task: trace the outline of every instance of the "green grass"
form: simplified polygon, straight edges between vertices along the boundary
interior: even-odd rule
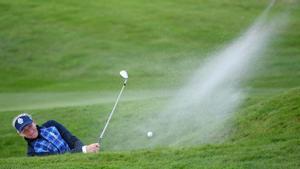
[[[195,1],[187,3],[180,1],[176,2],[160,1],[151,2],[143,1],[132,1],[120,3],[119,1],[105,2],[92,1],[86,4],[69,1],[49,2],[21,1],[7,2],[3,1],[1,7],[7,10],[1,10],[1,31],[0,36],[2,40],[1,47],[1,79],[0,88],[3,92],[14,91],[77,90],[93,90],[98,89],[109,90],[117,86],[112,81],[114,75],[121,67],[130,70],[134,87],[139,89],[169,87],[169,81],[173,80],[176,84],[181,83],[173,77],[178,73],[183,75],[195,67],[206,54],[221,46],[246,28],[262,10],[265,6],[266,2],[251,2],[235,3],[231,1],[220,3],[213,1],[202,3]],[[224,4],[229,8],[223,8]],[[235,13],[242,13],[236,16]]]
[[[193,0],[184,1],[180,0],[149,1],[141,0],[115,1],[80,1],[70,0],[52,1],[16,0],[12,1],[0,0],[0,139],[0,168],[212,168],[216,169],[255,168],[300,168],[299,158],[300,130],[300,77],[300,17],[299,2],[290,3],[281,1],[275,4],[274,15],[279,11],[288,9],[290,13],[289,24],[279,35],[266,50],[260,63],[253,66],[255,74],[242,85],[249,94],[244,102],[236,112],[230,124],[233,124],[230,133],[220,143],[172,148],[163,147],[152,149],[118,151],[114,144],[121,142],[114,135],[127,134],[124,141],[131,149],[137,145],[130,145],[130,140],[136,137],[135,133],[126,133],[127,123],[134,123],[143,120],[149,113],[159,111],[164,104],[184,82],[184,77],[188,76],[207,57],[240,35],[260,14],[267,5],[268,1],[203,0],[199,1]],[[107,139],[102,143],[104,151],[98,154],[81,154],[53,156],[40,158],[25,158],[26,143],[18,137],[11,125],[12,118],[21,111],[29,111],[39,124],[52,118],[60,122],[86,143],[95,142],[111,108],[121,85],[118,73],[122,69],[127,69],[131,77],[119,107],[108,131]]]
[[[298,88],[269,100],[254,105],[237,113],[237,117],[234,124],[235,131],[232,132],[232,138],[221,144],[202,145],[186,148],[162,148],[151,150],[144,150],[121,152],[102,152],[98,154],[84,155],[86,154],[65,155],[45,157],[29,158],[19,157],[1,158],[0,162],[4,168],[101,168],[219,168],[287,168],[300,168],[299,155],[300,148],[299,144],[300,137],[299,133],[300,129],[299,123],[300,117],[300,108],[299,104],[300,98],[300,89]],[[93,127],[86,128],[85,124],[89,121],[93,124],[90,118],[82,118],[82,125],[77,127],[76,133],[83,138],[85,133],[78,132],[84,130],[88,133],[95,131]],[[72,123],[73,116],[65,118],[65,114],[56,115],[58,119],[64,119],[67,124]],[[1,147],[3,156],[5,152],[10,153],[13,146],[6,143],[5,147]],[[36,115],[38,119],[44,118],[47,119],[48,114]],[[87,111],[83,108],[78,110],[88,116]],[[66,109],[66,114],[71,113]]]

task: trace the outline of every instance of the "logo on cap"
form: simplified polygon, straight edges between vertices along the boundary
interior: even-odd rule
[[[23,119],[22,118],[18,118],[18,120],[17,120],[19,124],[23,124]]]

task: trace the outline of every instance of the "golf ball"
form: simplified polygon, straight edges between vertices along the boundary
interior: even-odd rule
[[[153,132],[149,131],[147,133],[147,137],[149,137],[149,138],[153,136]]]

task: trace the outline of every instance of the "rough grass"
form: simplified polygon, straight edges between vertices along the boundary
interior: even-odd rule
[[[196,68],[203,59],[232,40],[245,30],[267,5],[268,1],[202,0],[148,1],[142,0],[115,1],[90,1],[84,2],[72,0],[49,1],[19,0],[10,1],[0,0],[0,125],[0,168],[221,168],[285,168],[300,168],[299,124],[300,78],[300,21],[299,2],[277,1],[274,12],[288,9],[290,13],[289,27],[280,33],[280,35],[265,52],[264,60],[254,67],[256,73],[244,85],[249,94],[245,102],[236,113],[230,135],[224,143],[182,148],[159,148],[152,150],[140,150],[120,152],[105,151],[105,147],[109,147],[114,143],[113,136],[103,143],[104,152],[94,155],[85,155],[81,154],[53,156],[40,158],[24,158],[26,147],[25,142],[17,136],[11,125],[11,119],[22,110],[29,111],[39,123],[52,119],[61,122],[86,143],[94,142],[113,104],[121,83],[117,73],[122,69],[127,69],[131,77],[118,111],[119,113],[112,122],[111,133],[116,125],[126,128],[126,118],[138,115],[136,120],[143,120],[143,113],[156,111],[169,95],[168,91],[177,90],[183,82],[181,77],[185,77]]]
[[[299,159],[300,155],[299,141],[300,137],[299,132],[300,108],[299,104],[300,98],[300,89],[296,89],[275,98],[259,103],[241,111],[237,116],[234,126],[236,130],[232,134],[232,138],[222,144],[208,145],[201,145],[196,147],[172,149],[163,148],[151,150],[144,150],[124,152],[103,152],[96,154],[84,155],[84,154],[52,156],[39,158],[13,157],[0,159],[1,168],[204,168],[215,168],[219,169],[226,168],[267,168],[290,168],[292,169],[300,167]],[[85,129],[91,131],[93,128]],[[83,133],[76,132],[80,135]]]
[[[226,1],[222,2],[214,1],[155,1],[150,2],[134,0],[124,2],[114,1],[107,2],[97,1],[82,2],[65,0],[61,1],[48,1],[42,2],[25,0],[7,1],[2,0],[0,6],[1,11],[0,56],[1,77],[0,88],[1,92],[30,91],[43,91],[106,90],[114,89],[117,83],[112,77],[122,68],[127,69],[131,72],[132,87],[142,89],[170,87],[170,80],[174,86],[178,86],[181,82],[175,75],[184,76],[195,68],[207,54],[212,52],[228,42],[245,30],[266,6],[268,1],[256,1],[242,2]],[[290,55],[300,54],[297,48],[299,44],[299,32],[295,31],[299,26],[297,19],[300,14],[294,14],[292,21],[292,27],[285,32],[286,37],[280,45],[280,51],[288,45],[290,51],[285,59],[288,69],[298,70],[299,66],[289,64],[299,59]],[[276,50],[276,58],[272,64],[282,57]],[[296,74],[289,74],[290,79],[296,79]],[[266,73],[268,77],[279,68]],[[267,86],[257,81],[256,86]],[[273,87],[282,87],[282,82]],[[290,43],[294,46],[292,51]]]

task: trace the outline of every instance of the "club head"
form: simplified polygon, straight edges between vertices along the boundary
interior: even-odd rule
[[[122,78],[127,79],[128,79],[128,75],[127,71],[123,70],[119,72],[121,73],[120,74]]]

